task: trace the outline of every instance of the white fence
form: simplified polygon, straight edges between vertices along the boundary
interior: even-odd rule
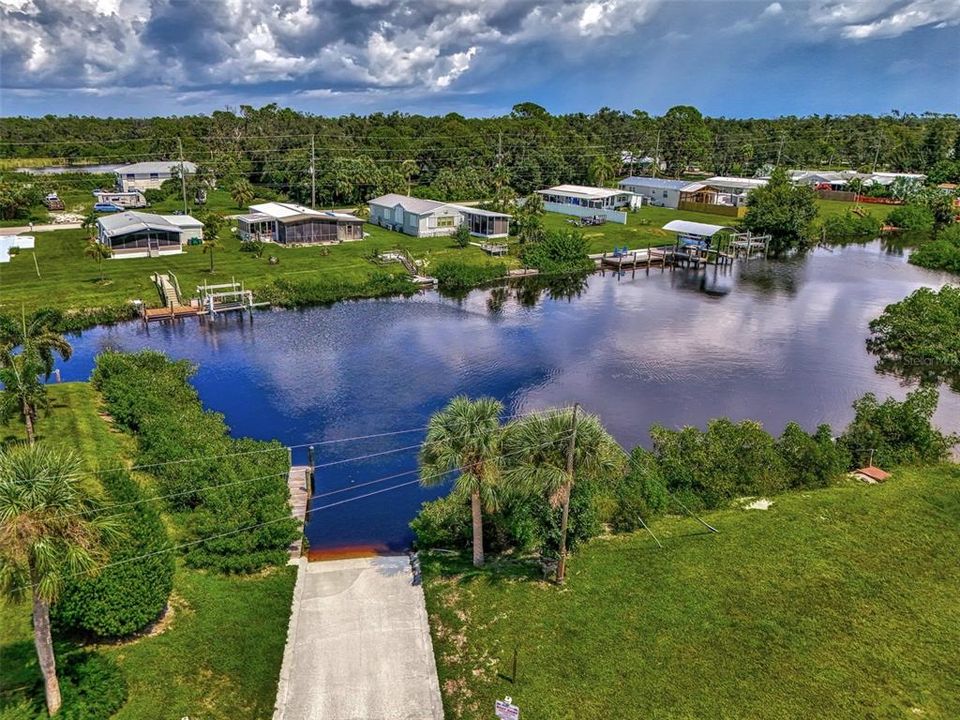
[[[598,215],[604,215],[609,221],[623,224],[627,224],[627,213],[620,211],[610,209],[586,207],[561,203],[545,202],[544,207],[546,211],[575,216],[580,217],[592,217]]]

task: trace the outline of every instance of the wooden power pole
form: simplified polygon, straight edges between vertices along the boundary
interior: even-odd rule
[[[563,503],[561,521],[561,529],[560,548],[556,579],[558,584],[563,584],[565,577],[567,546],[567,535],[570,499],[574,479],[575,463],[575,448],[578,422],[579,404],[573,406],[571,435],[569,441],[566,463],[567,485],[563,492]]]
[[[315,210],[316,202],[316,172],[315,149],[315,135],[311,133],[311,160],[310,164],[311,186],[311,208]]]
[[[188,209],[184,165],[182,141],[178,135],[177,142],[178,140],[179,162],[182,195],[184,216],[188,214]]]

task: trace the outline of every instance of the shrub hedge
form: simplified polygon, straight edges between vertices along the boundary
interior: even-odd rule
[[[59,598],[52,608],[52,619],[59,627],[90,633],[100,638],[126,636],[143,629],[163,613],[173,586],[175,562],[164,525],[155,502],[151,502],[133,478],[124,469],[109,469],[101,474],[101,482],[111,505],[125,505],[118,519],[122,524],[122,536],[111,542],[108,548],[110,565],[94,577],[81,576],[68,580]],[[135,563],[129,560],[140,557]]]
[[[287,481],[288,452],[280,443],[230,438],[222,415],[203,410],[197,393],[188,382],[194,368],[186,361],[171,361],[161,353],[147,351],[131,354],[108,351],[98,356],[92,381],[102,394],[114,419],[138,437],[138,464],[151,465],[160,493],[174,510],[186,511],[180,517],[184,526],[185,542],[195,542],[186,549],[186,561],[193,566],[233,572],[251,572],[285,561],[287,547],[297,536],[296,524],[289,517]],[[204,542],[195,541],[221,536]]]

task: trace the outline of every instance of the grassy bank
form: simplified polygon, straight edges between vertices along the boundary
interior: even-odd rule
[[[279,279],[294,284],[322,281],[334,287],[332,300],[366,296],[365,285],[384,272],[402,274],[400,265],[377,266],[368,259],[372,253],[401,247],[432,265],[448,259],[481,266],[503,261],[488,257],[477,247],[457,248],[451,238],[414,238],[367,224],[364,229],[371,235],[363,241],[333,246],[289,248],[269,245],[261,258],[240,250],[241,242],[227,230],[222,236],[223,250],[214,251],[215,272],[209,272],[210,257],[199,247],[191,246],[182,254],[160,258],[114,259],[104,261],[105,282],[100,284],[96,262],[84,256],[85,232],[80,230],[67,230],[38,234],[35,251],[24,251],[0,268],[0,312],[18,311],[22,302],[28,307],[50,306],[66,310],[119,306],[138,298],[150,305],[159,305],[159,299],[150,277],[156,271],[171,271],[177,274],[183,293],[192,293],[196,286],[205,283],[221,283],[235,278],[256,292]],[[280,259],[277,265],[268,264],[270,254]]]
[[[525,714],[538,718],[599,717],[753,717],[786,718],[814,714],[825,717],[901,717],[952,718],[960,716],[960,678],[947,670],[960,664],[960,627],[956,624],[960,570],[953,551],[960,539],[960,467],[948,466],[921,471],[901,471],[884,486],[847,485],[824,490],[778,496],[767,511],[726,510],[706,516],[721,534],[707,534],[691,519],[667,518],[651,527],[665,547],[661,551],[646,532],[595,540],[573,557],[567,584],[562,590],[543,583],[522,566],[508,563],[481,573],[450,557],[428,556],[423,561],[426,594],[446,711],[450,718],[488,718],[494,699],[510,694]],[[512,652],[519,646],[518,682],[510,683]]]
[[[124,720],[164,720],[181,717],[254,720],[271,715],[284,645],[295,574],[294,568],[282,567],[251,576],[225,576],[177,567],[170,613],[157,634],[116,645],[85,646],[115,659],[126,679],[130,699],[115,717]],[[100,414],[101,400],[88,383],[66,383],[50,386],[51,406],[49,416],[41,416],[37,429],[43,441],[78,450],[88,468],[130,458],[134,440],[114,430]],[[29,604],[0,600],[0,697],[0,716],[4,708],[32,695],[40,676],[33,646]],[[0,443],[22,438],[21,425],[0,426]],[[78,647],[74,640],[57,639],[57,652],[59,657]],[[149,485],[150,477],[141,476],[141,480]]]

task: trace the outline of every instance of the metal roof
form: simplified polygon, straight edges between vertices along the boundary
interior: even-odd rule
[[[711,237],[717,233],[724,230],[734,230],[729,226],[725,226],[682,220],[673,220],[664,225],[662,229],[680,234],[704,237]]]
[[[345,220],[361,221],[357,217],[351,214],[328,211],[320,211],[292,203],[269,202],[248,207],[255,214],[282,222],[287,222],[307,218]]]
[[[720,176],[714,176],[701,181],[706,185],[713,186],[730,187],[742,189],[754,189],[766,185],[768,181],[766,179]]]
[[[150,161],[148,162],[140,162],[122,166],[116,168],[114,172],[121,175],[132,174],[171,174],[175,168],[179,169],[180,161]],[[196,165],[188,161],[183,161],[184,172],[191,173],[196,173]]]
[[[535,191],[541,194],[552,194],[572,196],[591,199],[601,199],[623,194],[630,191],[619,189],[615,189],[594,187],[569,184],[562,184],[557,186]]]
[[[699,183],[693,183],[689,181],[638,176],[630,176],[620,181],[618,185],[631,185],[651,188],[656,189],[688,190],[692,191],[704,187]]]
[[[157,230],[171,232],[179,232],[180,227],[172,222],[169,217],[148,213],[129,211],[98,218],[98,225],[108,238],[142,230]]]
[[[394,193],[391,193],[369,200],[367,204],[393,208],[399,205],[406,211],[416,215],[422,215],[431,213],[441,208],[447,207],[461,212],[491,217],[510,217],[509,215],[474,207],[442,202],[428,199],[418,198]]]
[[[194,228],[203,227],[203,223],[189,215],[171,215],[164,218],[169,222],[181,228]]]

